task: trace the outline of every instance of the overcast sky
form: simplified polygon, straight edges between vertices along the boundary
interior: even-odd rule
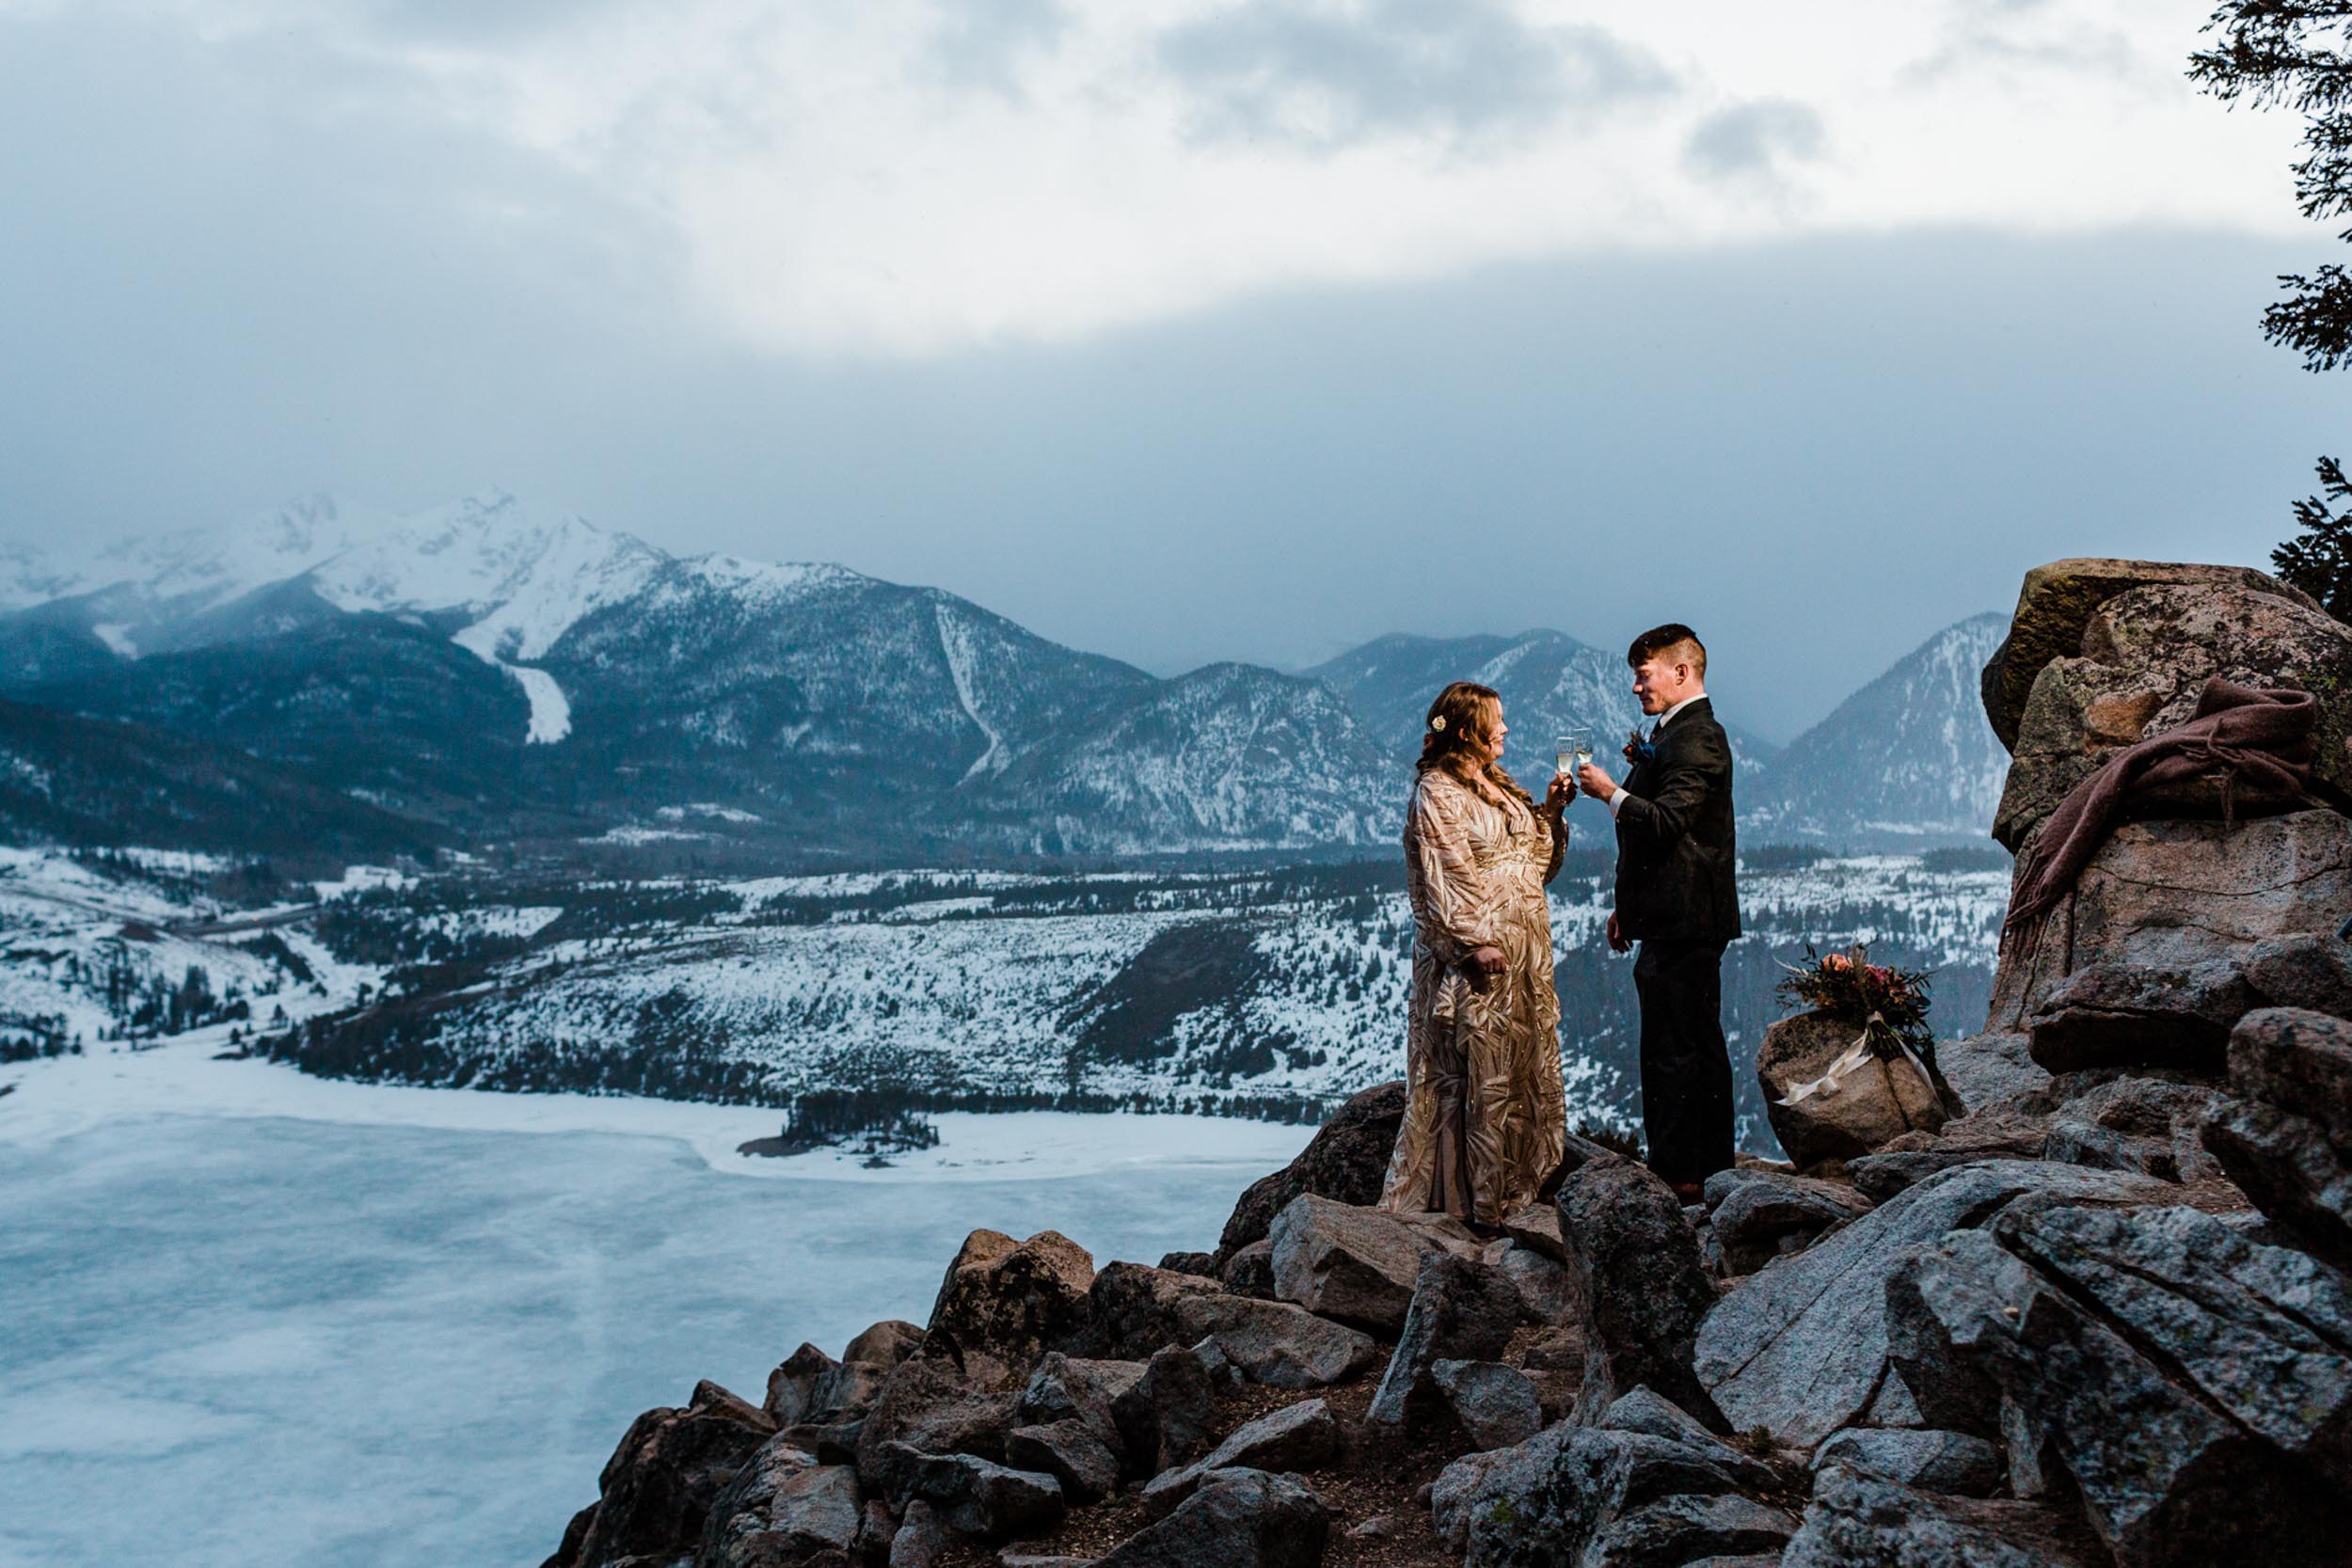
[[[821,560],[955,590],[1058,639],[1170,672],[1219,657],[1303,666],[1378,632],[1561,629],[1608,646],[1671,616],[1708,635],[1726,703],[1783,738],[1943,623],[2010,602],[2026,565],[2071,553],[2264,562],[2319,452],[2341,450],[2347,382],[2306,375],[2256,329],[2275,275],[2336,258],[2343,247],[2293,212],[2293,121],[2197,98],[2181,77],[2210,0],[1945,0],[1633,7],[1527,0],[0,0],[0,538],[50,544],[236,517],[310,489],[406,510],[495,483],[677,549]]]

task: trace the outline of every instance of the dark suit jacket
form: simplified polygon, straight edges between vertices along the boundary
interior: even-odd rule
[[[1616,911],[1625,938],[1728,942],[1740,934],[1735,882],[1736,858],[1732,752],[1707,698],[1693,701],[1658,732],[1654,757],[1635,762],[1623,785],[1629,796],[1614,819],[1618,846]]]

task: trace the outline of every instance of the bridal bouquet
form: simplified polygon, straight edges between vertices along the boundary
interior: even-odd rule
[[[1802,1005],[1862,1030],[1861,1040],[1878,1059],[1892,1062],[1907,1053],[1931,1068],[1933,1061],[1933,1034],[1928,1021],[1930,973],[1868,963],[1866,946],[1858,945],[1847,952],[1817,956],[1809,943],[1804,966],[1782,965],[1788,973],[1776,988],[1776,996],[1784,1002]]]

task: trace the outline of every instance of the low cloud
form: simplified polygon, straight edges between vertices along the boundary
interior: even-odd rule
[[[946,84],[993,92],[1017,103],[1026,99],[1020,79],[1021,67],[1030,55],[1050,52],[1070,27],[1071,18],[1057,0],[953,0],[942,6],[943,24],[925,53],[924,61]]]
[[[1676,79],[1652,55],[1597,26],[1534,26],[1494,0],[1252,0],[1249,4],[1180,24],[1162,34],[1157,52],[1162,67],[1190,97],[1192,134],[1201,141],[1263,140],[1323,151],[1389,135],[1432,138],[1457,145],[1513,138],[1611,107],[1672,92]]]
[[[1808,105],[1787,99],[1765,99],[1740,104],[1707,117],[1695,127],[1683,147],[1683,166],[1699,178],[1713,182],[1778,182],[1790,166],[1817,163],[1826,154],[1827,136],[1820,116]]]

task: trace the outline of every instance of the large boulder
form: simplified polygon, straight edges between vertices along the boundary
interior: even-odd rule
[[[2111,599],[2144,587],[2184,587],[2208,594],[2250,594],[2278,598],[2314,611],[2321,608],[2308,594],[2257,570],[2236,566],[2076,557],[2038,566],[2026,572],[2006,640],[1988,662],[1981,677],[1981,695],[1988,721],[2004,745],[2015,751],[2031,687],[2042,669],[2056,658],[2082,655],[2090,620]]]
[[[1082,1359],[1049,1352],[1035,1368],[1020,1397],[1016,1413],[1025,1423],[1044,1424],[1076,1418],[1104,1443],[1114,1444],[1118,1441],[1117,1402],[1147,1375],[1145,1362]]]
[[[2231,1028],[2258,1000],[2233,958],[2214,958],[2178,970],[2159,970],[2116,961],[2086,964],[2054,985],[2026,1021],[2034,1062],[2055,1074],[2106,1068],[2158,1068],[2217,1072],[2222,1067]]]
[[[1768,1169],[1737,1168],[1711,1175],[1703,1188],[1712,1231],[1727,1274],[1741,1275],[1756,1272],[1776,1256],[1802,1250],[1824,1230],[1867,1212],[1873,1202],[1850,1185]]]
[[[814,1418],[817,1414],[812,1407],[812,1397],[819,1380],[828,1376],[840,1364],[813,1343],[803,1342],[791,1355],[770,1373],[764,1403],[765,1412],[780,1428]]]
[[[1401,1425],[1427,1400],[1435,1365],[1441,1360],[1490,1360],[1500,1356],[1524,1317],[1524,1301],[1508,1277],[1475,1261],[1438,1251],[1423,1257],[1398,1342],[1368,1411],[1367,1419],[1380,1425]]]
[[[2328,1015],[2290,1008],[2267,1008],[2249,1014],[2233,1033],[2229,1051],[2230,1085],[2242,1099],[2217,1101],[2207,1114],[2201,1132],[2202,1145],[2228,1175],[2270,1218],[2311,1247],[2344,1266],[2352,1267],[2352,1026]]]
[[[1641,1164],[1612,1154],[1587,1161],[1564,1182],[1557,1198],[1562,1228],[1585,1308],[1586,1363],[1577,1408],[1580,1420],[1591,1421],[1621,1394],[1644,1384],[1713,1427],[1723,1418],[1692,1369],[1693,1347],[1701,1321],[1716,1304],[1716,1288],[1701,1263],[1698,1238],[1670,1187]]]
[[[2264,1004],[2322,1013],[2341,1019],[2352,1019],[2352,943],[2331,932],[2314,932],[2261,942],[2245,957],[2244,977]]]
[[[2289,1006],[2264,1009],[2249,1014],[2233,1033],[2228,1058],[2230,1087],[2236,1093],[2316,1119],[2345,1148],[2352,1149],[2352,1021]]]
[[[1123,1469],[1120,1454],[1082,1420],[1065,1418],[1043,1424],[1016,1427],[1007,1436],[1007,1458],[1011,1468],[1053,1476],[1071,1503],[1083,1506],[1096,1502],[1116,1489]]]
[[[1832,1068],[1853,1050],[1861,1029],[1816,1011],[1775,1022],[1766,1029],[1756,1068],[1771,1124],[1788,1157],[1801,1168],[1868,1154],[1910,1132],[1934,1132],[1947,1119],[1947,1111],[1932,1083],[1907,1059],[1890,1063],[1870,1055],[1837,1078],[1823,1083]]]
[[[1006,1433],[1017,1423],[1021,1389],[1004,1366],[975,1354],[959,1360],[927,1345],[926,1353],[908,1358],[887,1374],[876,1402],[858,1427],[854,1452],[862,1482],[870,1490],[879,1489],[879,1453],[884,1445],[900,1442],[928,1454],[966,1453],[999,1463],[1005,1459]]]
[[[1093,1568],[1313,1568],[1321,1560],[1329,1531],[1329,1513],[1311,1490],[1296,1478],[1249,1469],[1229,1469],[1216,1472],[1168,1516],[1151,1524],[1096,1560]]]
[[[1889,1352],[1885,1318],[1886,1276],[1904,1250],[1985,1220],[2022,1195],[2048,1192],[2083,1202],[2161,1202],[2180,1189],[2147,1178],[2037,1162],[2000,1161],[1948,1169],[1902,1192],[1810,1249],[1735,1286],[1707,1315],[1695,1339],[1696,1376],[1735,1430],[1767,1429],[1780,1442],[1808,1447],[1863,1417],[1886,1377]]]
[[[2119,1568],[2163,1568],[2243,1560],[2291,1568],[2339,1562],[2352,1518],[2344,1479],[2352,1473],[2352,1283],[2306,1255],[2252,1242],[2213,1217],[2183,1207],[2122,1212],[2038,1201],[2012,1206],[1988,1230],[1956,1233],[1914,1259],[1915,1294],[1945,1333],[1953,1354],[1974,1363],[2000,1386],[2008,1411],[2047,1443]]]
[[[2312,810],[2234,823],[2181,819],[2127,822],[2119,826],[2084,868],[2074,887],[2031,940],[2013,933],[2003,941],[1989,1027],[2001,1031],[2025,1029],[2075,973],[2100,964],[2124,971],[2185,976],[2215,961],[2242,966],[2253,945],[2280,938],[2335,931],[2352,904],[2352,820],[2331,810]]]
[[[1252,1184],[1238,1201],[1222,1232],[1216,1258],[1220,1269],[1242,1248],[1267,1236],[1275,1215],[1299,1196],[1311,1194],[1348,1205],[1367,1206],[1377,1202],[1406,1105],[1404,1082],[1394,1081],[1371,1087],[1354,1096],[1330,1118],[1292,1164]]]
[[[900,1320],[886,1320],[873,1324],[853,1338],[845,1349],[842,1359],[845,1363],[868,1363],[887,1370],[895,1367],[920,1349],[925,1331],[918,1325]]]
[[[1432,1251],[1454,1251],[1474,1257],[1481,1243],[1461,1223],[1443,1215],[1404,1215],[1377,1209],[1351,1206],[1308,1193],[1292,1201],[1276,1215],[1269,1232],[1275,1295],[1321,1315],[1388,1335],[1397,1332],[1405,1319],[1422,1258]]]
[[[1540,1392],[1534,1381],[1517,1369],[1494,1361],[1442,1360],[1432,1365],[1431,1379],[1437,1397],[1453,1418],[1454,1424],[1474,1450],[1511,1447],[1535,1434],[1544,1424]]]
[[[1640,1433],[1561,1425],[1511,1449],[1492,1450],[1451,1488],[1438,1521],[1441,1538],[1459,1529],[1467,1568],[1540,1568],[1581,1562],[1686,1563],[1701,1558],[1776,1550],[1794,1531],[1797,1521],[1741,1494],[1775,1485],[1773,1473],[1754,1461]]]
[[[879,1487],[896,1508],[918,1499],[930,1504],[949,1527],[964,1534],[991,1539],[1058,1522],[1068,1506],[1058,1482],[1049,1474],[1013,1469],[969,1454],[928,1454],[899,1443],[885,1444],[879,1453]]]
[[[851,1466],[818,1465],[812,1456],[780,1439],[771,1439],[719,1495],[709,1508],[694,1568],[789,1568],[826,1549],[848,1552],[855,1545],[865,1523],[860,1489]]]
[[[1818,1472],[1814,1495],[1801,1528],[1778,1561],[1779,1568],[2105,1568],[2105,1553],[2077,1518],[2053,1507],[2005,1499],[1978,1500],[1920,1490],[1847,1464],[1832,1462]]]
[[[1114,1260],[1095,1275],[1089,1291],[1084,1328],[1071,1338],[1066,1348],[1102,1358],[1141,1361],[1167,1345],[1188,1342],[1178,1321],[1177,1305],[1185,1298],[1222,1294],[1218,1281],[1192,1274]]]
[[[2039,1096],[2049,1087],[2052,1075],[2031,1059],[2029,1034],[2011,1028],[1938,1043],[1936,1050],[1938,1070],[1963,1116],[1975,1116],[1994,1108],[2039,1108]]]
[[[1178,1304],[1179,1321],[1188,1340],[1214,1339],[1225,1357],[1249,1380],[1267,1386],[1298,1389],[1317,1387],[1346,1381],[1378,1362],[1378,1343],[1359,1331],[1318,1316],[1295,1304],[1217,1295],[1191,1297]]]
[[[1141,1497],[1147,1511],[1156,1516],[1168,1513],[1190,1496],[1216,1472],[1240,1468],[1283,1473],[1303,1473],[1321,1469],[1340,1459],[1345,1446],[1344,1433],[1324,1400],[1312,1399],[1278,1408],[1239,1426],[1206,1455],[1192,1464],[1162,1472],[1145,1487]]]
[[[1200,1354],[1194,1350],[1171,1346],[1155,1352],[1141,1376],[1117,1397],[1112,1413],[1119,1447],[1130,1474],[1149,1477],[1191,1459],[1205,1447],[1216,1411],[1216,1390]]]
[[[2080,621],[2079,641],[2029,672],[2014,657],[2018,638],[1988,666],[1987,680],[2028,682],[2010,742],[2014,758],[1994,828],[1994,836],[2015,850],[2072,787],[2117,750],[2178,726],[2190,717],[2204,681],[2216,674],[2257,688],[2292,688],[2312,691],[2322,698],[2315,775],[2324,787],[2352,784],[2352,753],[2345,750],[2348,714],[2332,700],[2352,676],[2352,630],[2328,615],[2306,596],[2255,572],[2232,580],[2208,575],[2201,581],[2143,582],[2107,597]],[[2152,805],[2151,815],[2220,815],[2221,797],[2216,784],[2201,782]],[[2186,568],[2201,574],[2228,573],[2230,568]]]
[[[771,1417],[707,1381],[693,1390],[688,1407],[647,1410],[632,1423],[599,1476],[600,1499],[574,1522],[548,1568],[598,1568],[634,1557],[671,1559],[696,1551],[712,1506],[732,1481],[777,1431]]]
[[[981,1350],[1018,1369],[1030,1365],[1045,1348],[1071,1340],[1089,1322],[1089,1291],[1096,1277],[1090,1254],[1056,1231],[1047,1230],[1018,1243],[1003,1233],[983,1229],[971,1233],[949,1266],[932,1308],[928,1333],[949,1333],[964,1351]]]
[[[2220,1098],[2217,1090],[2204,1085],[2126,1075],[2095,1086],[2066,1102],[2051,1121],[2043,1153],[2046,1159],[2109,1169],[2134,1171],[2167,1180],[2191,1182],[2216,1179],[2222,1172],[2201,1143],[2201,1127]]]

